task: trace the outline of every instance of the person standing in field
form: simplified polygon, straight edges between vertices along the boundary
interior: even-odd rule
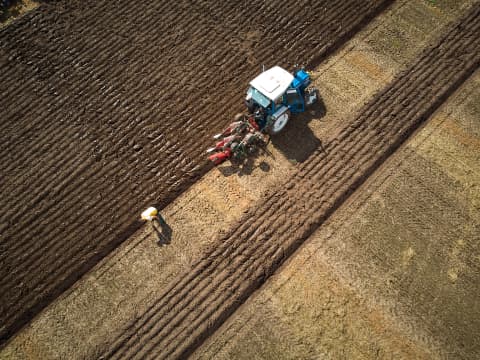
[[[149,221],[152,225],[153,228],[157,234],[159,238],[159,244],[163,246],[164,245],[169,243],[171,234],[171,228],[167,224],[165,220],[158,211],[155,207],[150,207],[143,211],[141,215],[142,220]],[[159,221],[158,222],[160,226],[160,230],[156,224],[155,226],[155,221]],[[163,234],[165,230],[166,234]]]
[[[148,221],[152,221],[155,219],[157,219],[160,223],[165,224],[166,224],[165,220],[164,219],[155,207],[149,207],[144,211],[142,212],[141,217],[143,220]]]

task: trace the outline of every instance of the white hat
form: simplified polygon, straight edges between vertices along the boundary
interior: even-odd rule
[[[150,221],[157,216],[158,212],[158,210],[154,207],[149,207],[141,213],[141,217],[143,220]]]

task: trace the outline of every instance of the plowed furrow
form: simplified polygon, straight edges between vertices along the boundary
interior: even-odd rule
[[[16,209],[13,209],[12,212],[15,213],[16,211]],[[64,134],[60,134],[60,138],[62,135]],[[61,155],[61,154],[60,153],[60,155]]]
[[[164,358],[181,357],[187,355],[221,324],[299,245],[393,152],[404,142],[406,138],[426,120],[440,105],[480,64],[479,46],[480,4],[477,3],[438,43],[425,50],[422,56],[363,108],[359,116],[351,120],[340,133],[340,137],[326,145],[326,154],[319,150],[306,161],[282,189],[252,210],[227,235],[218,240],[218,248],[207,252],[178,282],[174,282],[158,301],[122,334],[105,354],[112,358]],[[257,209],[274,209],[274,215],[269,211],[262,212]]]
[[[145,1],[137,4],[134,17],[128,1],[59,1],[46,3],[0,31],[0,106],[3,112],[0,127],[0,191],[2,195],[0,217],[0,259],[2,266],[0,281],[0,342],[4,340],[120,243],[140,225],[134,220],[147,201],[164,206],[206,171],[203,151],[211,142],[211,134],[223,127],[234,114],[242,109],[242,90],[263,64],[291,67],[294,63],[306,63],[324,57],[392,0],[306,2],[300,7],[293,3],[253,1],[247,6],[235,1]],[[245,43],[248,32],[258,33],[255,42]],[[132,150],[133,144],[141,144],[142,150],[138,152]],[[227,268],[227,263],[220,263],[218,268]],[[271,21],[263,21],[265,12]],[[249,228],[241,231],[251,236]],[[115,208],[115,216],[108,215]]]

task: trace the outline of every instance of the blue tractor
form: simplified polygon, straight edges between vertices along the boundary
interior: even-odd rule
[[[307,106],[313,104],[317,99],[317,90],[313,87],[308,87],[311,83],[310,75],[303,69],[296,70],[293,74],[278,66],[272,68],[263,72],[250,82],[250,86],[247,91],[245,102],[249,112],[253,117],[261,132],[267,132],[270,134],[277,134],[284,128],[288,121],[291,114],[304,112]]]
[[[258,147],[266,145],[265,139],[262,133],[277,134],[285,127],[292,113],[299,113],[304,112],[307,106],[313,104],[317,99],[317,90],[313,87],[309,87],[311,80],[309,74],[303,69],[297,70],[292,74],[280,67],[276,66],[263,72],[250,82],[245,101],[249,114],[237,114],[234,121],[221,133],[214,135],[213,139],[218,140],[214,147],[208,149],[209,158],[216,166],[227,159],[242,161],[249,155],[254,153]]]

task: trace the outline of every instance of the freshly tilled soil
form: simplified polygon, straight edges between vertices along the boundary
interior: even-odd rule
[[[306,2],[287,5],[277,2],[249,1],[248,6],[236,1],[173,1],[115,2],[93,1],[47,1],[40,7],[0,31],[0,106],[2,110],[0,128],[1,177],[0,244],[0,343],[5,340],[138,228],[141,222],[134,220],[145,205],[154,204],[162,208],[206,171],[204,151],[211,141],[211,134],[223,127],[242,106],[243,90],[250,79],[257,74],[262,66],[282,65],[289,68],[295,63],[314,64],[324,58],[388,4],[391,0]]]
[[[432,114],[459,85],[479,67],[480,25],[480,3],[478,3],[434,45],[430,47],[406,70],[364,107],[358,116],[350,121],[333,141],[317,151],[299,167],[298,171],[281,189],[266,195],[265,200],[253,207],[229,233],[217,239],[216,246],[209,251],[178,280],[174,281],[155,303],[122,333],[103,355],[107,358],[175,358],[187,356],[226,320],[278,267],[289,255],[297,249],[350,194]]]

